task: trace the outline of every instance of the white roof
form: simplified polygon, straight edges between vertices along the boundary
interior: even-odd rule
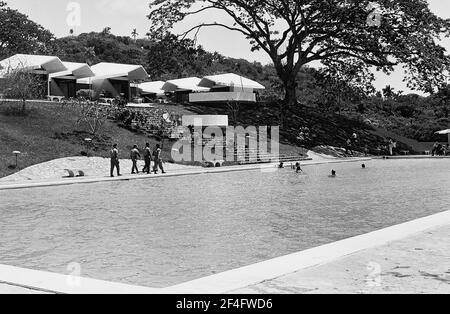
[[[164,92],[163,87],[165,83],[164,81],[155,81],[153,82],[148,82],[142,83],[137,85],[137,88],[142,90],[145,93],[160,95],[164,95],[165,94],[165,90]]]
[[[108,63],[104,62],[95,65],[91,67],[92,71],[94,72],[95,76],[89,79],[82,79],[77,81],[80,83],[89,83],[90,80],[103,79],[125,78],[130,81],[139,80],[146,80],[149,76],[145,69],[140,65],[119,64],[115,63]]]
[[[186,115],[182,117],[182,125],[186,127],[191,126],[215,127],[225,127],[229,125],[229,119],[227,115]]]
[[[166,92],[187,91],[200,92],[204,91],[208,91],[211,89],[207,88],[198,86],[201,80],[200,78],[196,77],[189,77],[191,78],[186,78],[167,81],[164,85],[163,88]]]
[[[50,75],[50,77],[54,78],[72,76],[78,79],[91,77],[95,75],[93,71],[91,69],[88,64],[82,63],[67,62],[63,62],[64,66],[68,69],[66,71],[58,72]]]
[[[446,129],[448,130],[445,130],[437,132],[435,133],[438,134],[443,135],[450,134],[450,129]]]
[[[47,72],[48,74],[57,72],[66,71],[67,69],[58,57],[53,56],[33,55],[17,54],[13,56],[4,60],[0,61],[0,74],[4,74],[11,70],[22,69],[31,71],[36,70],[41,70]]]
[[[217,87],[224,87],[222,86],[228,87],[232,86],[236,87],[257,90],[263,90],[266,88],[257,82],[233,73],[227,73],[229,74],[224,74],[204,77],[198,85],[201,86],[210,88]]]

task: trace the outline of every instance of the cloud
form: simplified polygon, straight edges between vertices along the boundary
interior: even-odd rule
[[[106,14],[117,13],[140,16],[148,11],[149,11],[148,2],[144,0],[126,0],[128,1],[120,0],[96,0],[95,5],[96,9],[101,12],[105,12]]]

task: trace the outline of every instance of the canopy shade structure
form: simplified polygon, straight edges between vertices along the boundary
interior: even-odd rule
[[[163,87],[165,83],[164,81],[156,81],[152,82],[148,82],[142,83],[137,85],[137,87],[141,92],[143,94],[150,94],[158,96],[164,96],[165,94],[165,90],[163,90]]]
[[[95,75],[91,68],[90,68],[88,64],[83,63],[63,62],[63,64],[66,68],[67,70],[51,74],[50,73],[50,78],[58,78],[79,79],[91,77]]]
[[[146,80],[149,76],[145,69],[140,65],[134,65],[111,63],[100,63],[90,67],[94,74],[94,76],[90,78],[86,78],[78,80],[78,84],[90,84],[90,82],[94,80],[111,79],[133,81]]]
[[[3,76],[9,72],[19,69],[32,72],[38,74],[48,75],[49,74],[65,71],[67,71],[67,68],[59,58],[54,56],[35,55],[17,54],[13,56],[4,60],[0,61],[0,76]]]
[[[436,132],[436,134],[443,135],[448,135],[448,143],[450,146],[450,129],[446,129],[448,130],[444,130]]]
[[[198,86],[210,88],[221,87],[233,87],[236,89],[241,88],[245,89],[258,90],[265,90],[265,87],[257,82],[241,76],[231,73],[227,73],[229,74],[224,74],[204,77],[200,82]]]
[[[164,84],[162,89],[167,92],[206,92],[210,90],[209,88],[199,86],[201,79],[197,77],[191,77],[189,78],[188,78],[173,80],[168,81]]]
[[[445,130],[436,132],[436,134],[445,135],[450,134],[450,129]]]

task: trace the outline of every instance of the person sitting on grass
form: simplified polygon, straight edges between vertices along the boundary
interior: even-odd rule
[[[442,145],[438,142],[435,142],[432,149],[432,156],[436,156],[440,154],[439,153],[441,149]]]
[[[130,174],[139,174],[139,171],[137,166],[137,162],[141,157],[140,152],[139,154],[138,146],[136,145],[134,145],[132,151],[131,149],[130,157],[132,161],[132,173]]]

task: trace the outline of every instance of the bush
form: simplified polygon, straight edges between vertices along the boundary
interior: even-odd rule
[[[77,91],[76,96],[77,98],[88,99],[93,99],[95,95],[95,94],[94,90],[88,89],[81,89]]]
[[[396,108],[395,111],[403,117],[406,118],[413,118],[417,112],[415,108],[411,106],[407,105],[401,105]]]

